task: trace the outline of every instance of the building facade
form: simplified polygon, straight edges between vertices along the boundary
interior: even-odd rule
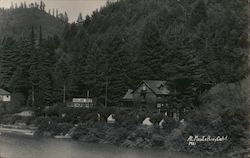
[[[133,90],[129,90],[123,98],[122,101],[125,106],[134,106],[142,108],[152,109],[159,108],[167,108],[168,106],[168,97],[170,92],[167,87],[166,85],[166,81],[144,80],[137,86],[137,88]]]
[[[171,105],[170,100],[171,94],[166,81],[152,80],[144,80],[133,90],[129,89],[122,99],[122,102],[123,106],[128,107],[138,108],[142,110],[156,111],[156,110],[160,112],[165,113],[165,115],[176,118],[180,118],[181,110],[177,108],[179,107],[173,107],[175,106]]]

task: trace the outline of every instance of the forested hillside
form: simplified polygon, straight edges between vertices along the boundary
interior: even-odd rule
[[[173,104],[184,104],[192,105],[193,99],[199,91],[203,91],[204,87],[209,88],[221,82],[229,82],[236,81],[244,77],[247,71],[247,45],[246,41],[247,37],[247,18],[245,14],[246,5],[245,1],[205,1],[201,0],[191,1],[176,1],[172,0],[152,1],[154,0],[146,1],[124,0],[117,3],[110,3],[107,7],[102,9],[98,12],[94,12],[91,17],[87,17],[85,21],[76,25],[78,29],[74,31],[75,25],[71,25],[71,33],[66,32],[65,41],[63,48],[65,53],[72,53],[72,64],[73,68],[68,83],[73,84],[71,87],[81,88],[77,92],[83,92],[82,86],[86,89],[90,89],[93,94],[99,96],[104,94],[106,80],[108,79],[109,83],[109,96],[112,101],[118,100],[127,88],[135,87],[137,83],[144,79],[152,79],[167,80],[171,89],[177,89],[178,94],[173,97]]]
[[[50,15],[49,13],[45,12],[44,8],[39,8],[39,6],[35,6],[34,4],[29,6],[25,5],[23,3],[19,6],[16,5],[16,8],[6,9],[1,9],[0,7],[0,38],[7,36],[13,37],[17,38],[25,36],[30,33],[31,27],[35,27],[33,28],[38,31],[39,30],[39,26],[42,25],[43,27],[44,36],[46,36],[61,35],[63,31],[65,22],[55,16]]]
[[[54,37],[45,38],[46,26],[42,23],[40,31],[29,30],[29,35],[19,40],[15,40],[5,37],[1,44],[1,86],[13,92],[21,91],[30,99],[32,91],[35,92],[36,104],[45,105],[53,102],[62,101],[64,84],[66,88],[66,93],[68,98],[75,96],[84,96],[89,89],[92,97],[97,97],[99,104],[104,104],[105,89],[108,83],[108,93],[109,105],[117,105],[122,96],[128,88],[133,88],[142,80],[148,79],[152,80],[156,79],[168,81],[169,88],[173,91],[171,103],[177,106],[193,106],[199,94],[220,82],[230,82],[237,81],[245,77],[247,72],[247,29],[246,2],[242,0],[229,0],[225,1],[217,0],[193,0],[187,1],[165,0],[121,0],[115,3],[108,3],[106,7],[94,12],[84,20],[79,16],[77,23],[66,25],[61,39]],[[18,9],[12,12],[19,12]],[[22,24],[26,22],[18,22]],[[32,20],[26,17],[31,22]]]

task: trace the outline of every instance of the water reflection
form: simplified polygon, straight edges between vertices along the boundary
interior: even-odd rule
[[[0,138],[0,156],[4,158],[199,158],[201,157],[190,155],[171,153],[166,151],[158,150],[137,150],[119,147],[107,145],[93,144],[88,144],[75,141],[71,140],[64,140],[48,138],[37,138],[24,136],[12,135],[2,135]]]

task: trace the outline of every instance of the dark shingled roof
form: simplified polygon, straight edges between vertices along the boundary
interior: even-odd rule
[[[129,89],[125,95],[122,99],[125,100],[132,100],[133,98],[133,93],[132,95],[133,91],[132,89]]]
[[[142,83],[145,83],[155,94],[160,95],[167,95],[171,92],[167,89],[166,85],[166,81],[154,80],[144,80],[139,84],[138,88]]]
[[[142,85],[141,84],[145,83],[148,88],[152,90],[152,92],[156,94],[157,95],[167,95],[171,92],[167,89],[166,85],[166,81],[154,80],[144,80],[137,86],[138,87],[134,90],[129,89],[122,99],[124,101],[129,101],[133,100],[133,94],[137,88],[138,88]]]
[[[0,95],[10,95],[10,93],[5,90],[0,88]]]

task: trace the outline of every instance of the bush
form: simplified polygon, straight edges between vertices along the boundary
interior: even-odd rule
[[[198,109],[189,115],[187,120],[189,125],[182,132],[183,134],[178,137],[178,140],[172,140],[175,146],[187,151],[198,151],[203,153],[212,154],[219,154],[229,152],[238,151],[246,147],[246,143],[247,137],[246,133],[248,125],[247,113],[248,105],[247,99],[249,95],[248,96],[247,83],[248,79],[237,83],[227,84],[223,83],[218,85],[214,87],[201,97],[202,104],[199,109]],[[203,136],[207,136],[209,135],[214,137],[221,136],[228,136],[228,140],[224,142],[218,143],[211,142],[209,143],[199,143],[194,147],[186,146],[187,142],[186,141],[189,136],[195,136],[193,135]]]
[[[36,135],[42,135],[42,136],[46,134],[44,133],[49,133],[50,136],[53,136],[62,134],[64,135],[68,133],[71,128],[72,130],[73,126],[74,125],[67,123],[58,123],[54,122],[54,120],[50,118],[39,118],[36,123],[40,124],[39,125],[37,132],[36,130]]]

